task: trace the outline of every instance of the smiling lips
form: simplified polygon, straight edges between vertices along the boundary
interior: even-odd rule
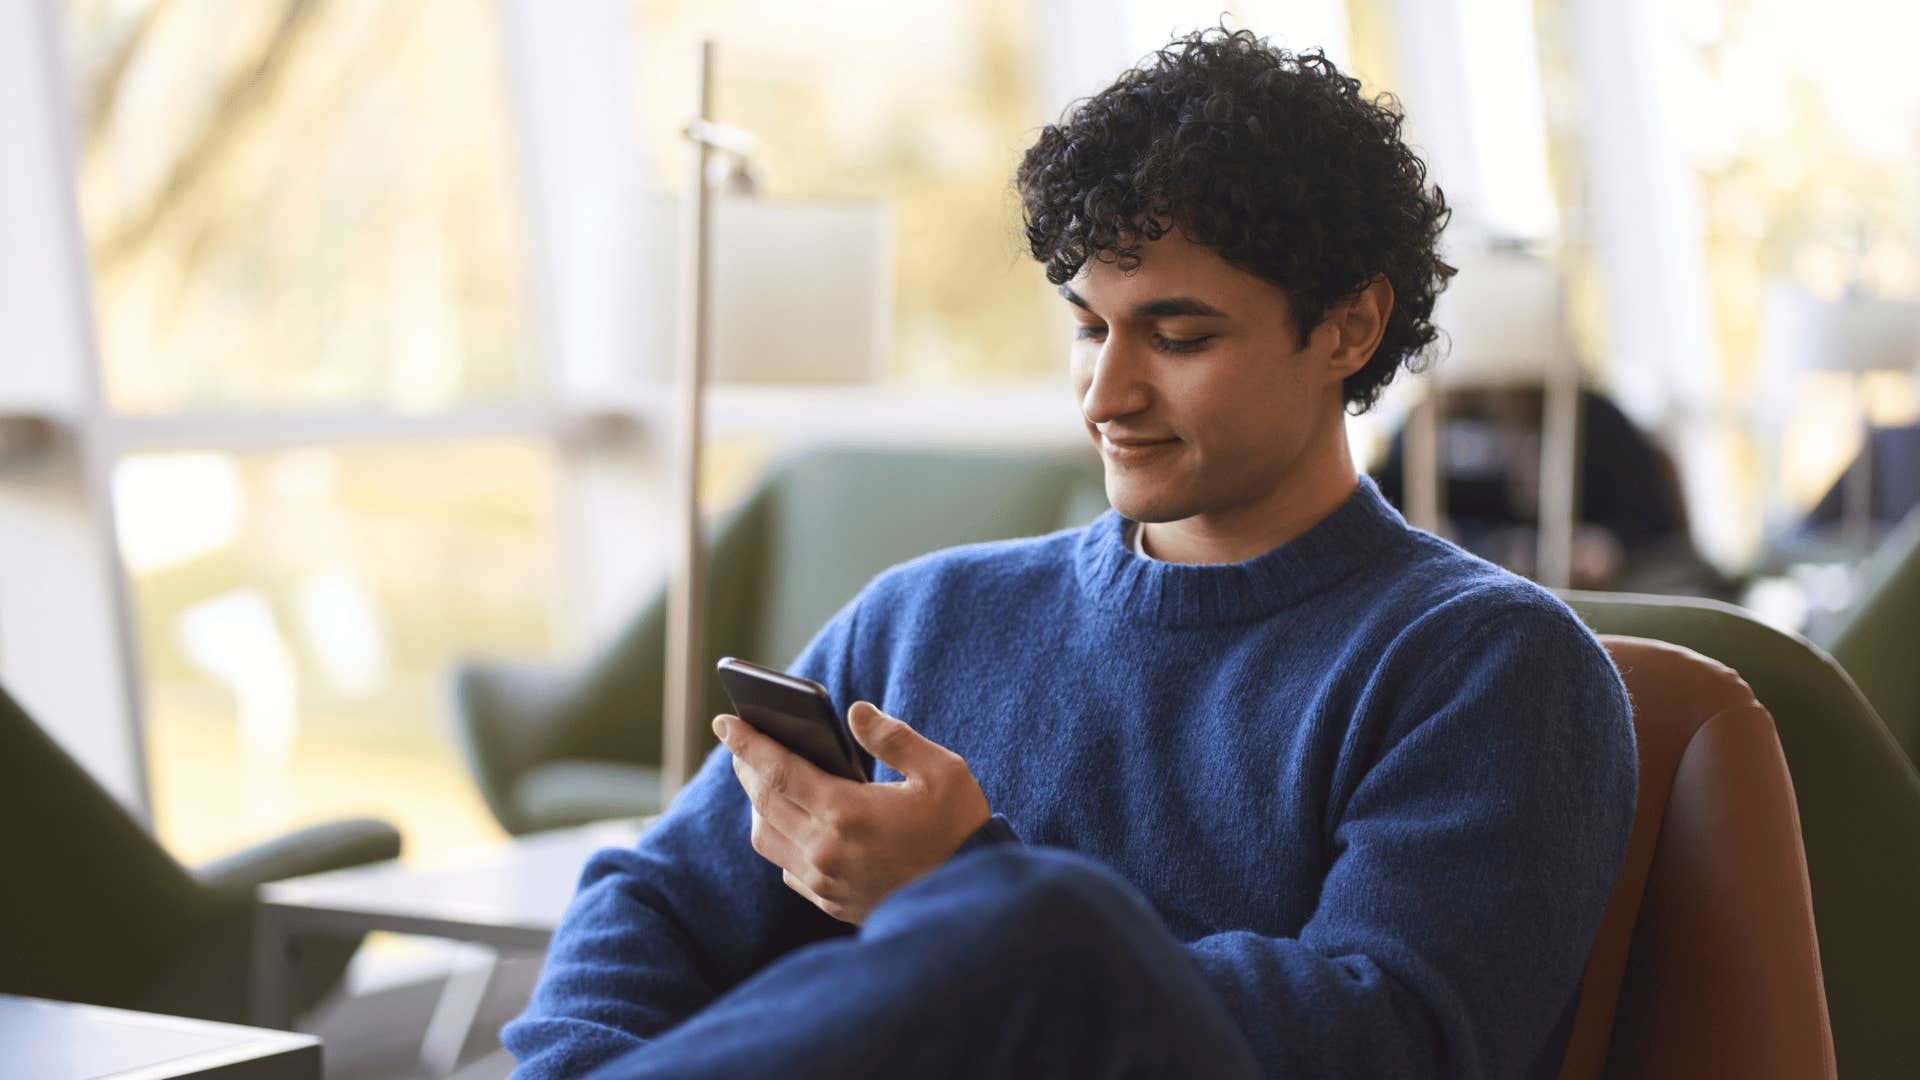
[[[1113,440],[1103,434],[1100,440],[1103,453],[1111,460],[1117,463],[1129,463],[1146,459],[1169,447],[1179,441],[1175,439],[1141,440],[1135,439]]]

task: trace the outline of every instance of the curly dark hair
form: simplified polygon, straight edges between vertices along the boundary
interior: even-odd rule
[[[1456,270],[1437,255],[1437,240],[1451,213],[1439,188],[1426,186],[1426,165],[1400,140],[1404,113],[1392,94],[1363,97],[1359,80],[1341,72],[1318,49],[1292,54],[1249,32],[1217,26],[1174,39],[1092,97],[1078,101],[1026,151],[1016,174],[1027,244],[1053,284],[1068,282],[1091,259],[1137,269],[1139,246],[1177,227],[1191,240],[1218,251],[1227,261],[1286,290],[1303,347],[1330,307],[1384,275],[1394,291],[1394,306],[1375,354],[1343,384],[1344,402],[1354,414],[1367,410],[1403,364],[1417,372],[1438,331],[1429,321],[1437,295]]]

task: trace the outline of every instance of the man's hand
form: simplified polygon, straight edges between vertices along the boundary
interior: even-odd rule
[[[756,852],[783,869],[784,883],[834,918],[859,925],[887,895],[940,865],[991,816],[986,798],[963,759],[863,700],[849,708],[848,723],[859,745],[903,775],[902,782],[861,783],[829,775],[737,717],[725,714],[715,717],[712,728],[733,754],[733,767],[753,806],[751,841]]]

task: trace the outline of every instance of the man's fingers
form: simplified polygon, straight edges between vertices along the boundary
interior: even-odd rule
[[[790,837],[801,834],[810,826],[811,816],[806,808],[782,794],[768,790],[744,759],[737,756],[732,760],[736,776],[747,795],[756,818],[763,817],[784,835]]]
[[[804,884],[799,877],[790,870],[783,870],[782,878],[784,883],[791,889],[817,906],[821,906],[825,903],[821,898]]]
[[[950,764],[954,757],[950,751],[927,739],[903,721],[880,712],[872,703],[863,700],[855,703],[848,711],[849,727],[856,740],[869,753],[909,778],[921,778],[937,768]]]
[[[808,887],[802,880],[789,870],[783,872],[783,881],[792,890],[813,904],[829,916],[844,922],[854,922],[848,916],[845,908],[841,904],[824,899]]]
[[[731,764],[756,813],[764,816],[785,836],[807,844],[842,836],[859,815],[854,807],[870,794],[867,785],[832,776],[734,716],[724,714],[715,718],[714,728],[733,752]]]
[[[782,813],[775,804],[784,800],[810,816],[813,807],[820,805],[827,794],[820,789],[833,779],[806,760],[735,716],[723,714],[715,718],[714,729],[733,755],[736,774],[754,805],[777,816]]]
[[[787,871],[804,868],[806,864],[801,850],[786,833],[755,809],[752,815],[750,842],[754,850],[769,862]]]
[[[785,881],[799,893],[836,918],[842,917],[841,910],[823,895],[823,891],[838,896],[846,882],[812,863],[802,847],[756,812],[752,819],[751,842],[754,850],[769,862],[781,869]]]

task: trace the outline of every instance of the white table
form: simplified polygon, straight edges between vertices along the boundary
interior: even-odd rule
[[[113,1008],[0,994],[0,1075],[45,1080],[166,1080],[191,1077],[216,1077],[220,1080],[321,1080],[322,1065],[320,1041],[313,1036]]]
[[[631,846],[650,819],[625,819],[523,836],[497,845],[448,853],[425,863],[384,862],[262,885],[256,911],[252,987],[253,1023],[281,1029],[292,1024],[292,994],[297,958],[289,946],[296,937],[310,935],[354,936],[377,930],[453,939],[500,950],[544,951],[565,911],[587,858],[602,848]],[[423,1039],[422,1063],[438,1074],[450,1073],[495,971],[491,962],[451,975]]]

